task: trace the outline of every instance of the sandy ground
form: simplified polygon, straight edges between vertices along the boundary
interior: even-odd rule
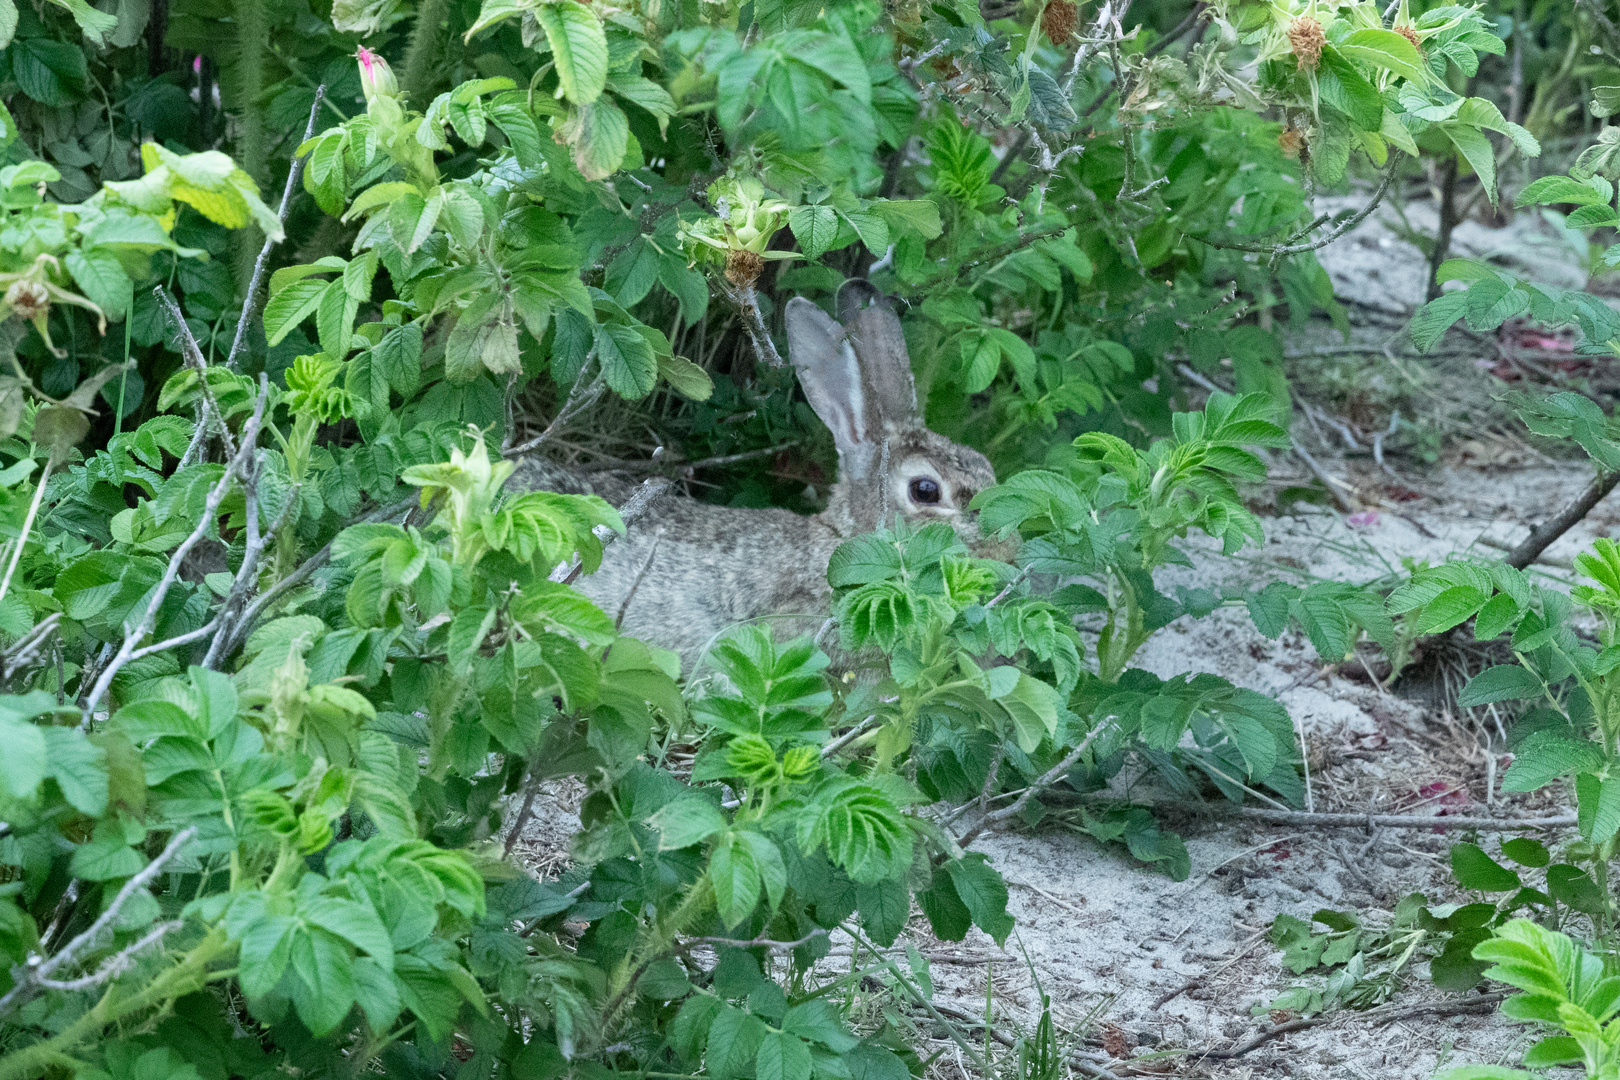
[[[917,913],[904,937],[929,959],[939,1005],[982,1017],[988,979],[999,1031],[1029,1031],[1039,1013],[1041,990],[1050,995],[1060,1039],[1117,1075],[1427,1079],[1443,1066],[1474,1062],[1514,1064],[1533,1036],[1499,1015],[1418,1015],[1379,1024],[1342,1010],[1321,1026],[1270,1039],[1237,1059],[1209,1055],[1240,1046],[1275,1021],[1250,1013],[1294,982],[1265,934],[1279,913],[1306,918],[1322,907],[1386,913],[1403,894],[1422,890],[1435,904],[1452,899],[1445,857],[1457,831],[1310,830],[1204,817],[1169,821],[1188,843],[1193,873],[1182,883],[1139,866],[1121,851],[1053,826],[979,839],[1009,884],[1018,928],[1002,950],[975,929],[964,943],[939,943]],[[1188,543],[1195,567],[1167,573],[1161,583],[1252,589],[1274,580],[1371,580],[1398,569],[1404,559],[1439,561],[1465,553],[1488,558],[1588,482],[1587,465],[1553,461],[1533,449],[1452,431],[1437,464],[1390,456],[1381,466],[1345,441],[1302,422],[1294,429],[1316,445],[1329,472],[1346,480],[1367,510],[1355,516],[1313,506],[1266,518],[1267,544],[1238,559],[1218,559],[1207,545]],[[1396,812],[1439,802],[1479,812],[1537,813],[1553,806],[1549,796],[1505,798],[1491,789],[1503,749],[1487,723],[1440,711],[1369,681],[1319,676],[1313,651],[1296,633],[1271,642],[1256,632],[1242,608],[1226,608],[1198,621],[1183,619],[1155,637],[1136,664],[1161,676],[1204,670],[1281,699],[1299,724],[1310,752],[1313,799],[1318,810]],[[1338,287],[1360,313],[1352,342],[1401,348],[1399,315],[1422,290],[1421,261],[1376,217],[1320,255]],[[1467,222],[1457,232],[1458,253],[1488,256],[1519,272],[1571,286],[1567,257],[1540,219],[1522,215],[1504,230]],[[555,872],[574,825],[578,786],[548,792],[518,848],[538,870]],[[1422,368],[1429,398],[1490,401],[1491,344],[1464,341],[1460,371],[1469,385],[1434,383],[1435,366],[1407,355],[1408,370]],[[1620,527],[1620,498],[1612,498],[1548,552],[1539,569],[1552,581],[1568,580],[1568,560],[1584,541]],[[1391,1000],[1396,1006],[1441,1001],[1419,964]],[[1255,497],[1262,506],[1287,484],[1309,484],[1311,477],[1293,458],[1277,458],[1276,482]],[[942,1036],[934,1073],[952,1080],[967,1072]],[[1344,341],[1315,328],[1297,339],[1296,358]],[[1406,208],[1413,225],[1429,227],[1433,214],[1421,203]],[[924,1037],[944,1035],[923,1021]]]

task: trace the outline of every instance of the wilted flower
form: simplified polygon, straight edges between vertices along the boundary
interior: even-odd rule
[[[1293,20],[1287,31],[1287,36],[1291,49],[1303,71],[1312,71],[1318,67],[1323,49],[1326,43],[1326,38],[1321,22],[1309,15],[1303,15]]]
[[[1078,22],[1078,6],[1073,0],[1050,0],[1041,15],[1041,29],[1048,39],[1055,44],[1065,44],[1074,33]]]
[[[361,84],[365,99],[369,103],[381,96],[392,97],[398,94],[398,84],[387,61],[379,55],[361,45],[355,55],[359,65]]]

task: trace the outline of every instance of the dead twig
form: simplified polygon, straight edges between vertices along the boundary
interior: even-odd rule
[[[145,867],[126,882],[103,913],[83,932],[69,941],[51,957],[42,961],[35,954],[27,962],[12,967],[13,986],[0,1000],[0,1016],[9,1015],[43,988],[74,989],[98,985],[126,969],[136,953],[150,946],[155,941],[150,934],[110,958],[93,976],[70,983],[52,983],[52,977],[60,969],[75,962],[80,953],[94,945],[120,918],[124,907],[137,892],[146,888],[196,833],[196,827],[188,827],[173,835],[163,851]],[[73,985],[83,981],[84,987]],[[179,924],[164,924],[170,928]]]
[[[239,355],[246,343],[247,330],[256,313],[257,299],[272,248],[285,237],[268,236],[256,259],[231,347],[227,355],[226,366],[235,371]],[[293,193],[307,160],[307,156],[296,156],[292,159],[278,211],[278,219],[284,231]],[[304,136],[303,143],[313,137],[317,113],[325,97],[326,87],[322,83],[316,90]]]
[[[646,513],[651,503],[671,486],[670,480],[654,478],[644,481],[631,498],[619,510],[620,518],[627,527]],[[550,580],[570,585],[583,573],[583,561],[577,558],[570,565],[557,567],[550,576]],[[617,539],[618,534],[604,526],[596,526],[595,533],[605,547]]]
[[[1474,995],[1460,1000],[1373,1010],[1363,1013],[1343,1012],[1290,1021],[1269,1028],[1236,1047],[1224,1050],[1190,1050],[1181,1052],[1196,1058],[1227,1060],[1243,1056],[1269,1041],[1290,1033],[1323,1025],[1341,1017],[1348,1019],[1380,1025],[1419,1015],[1450,1015],[1489,1011],[1507,996],[1506,992],[1490,992]]]
[[[1069,772],[1099,735],[1112,726],[1112,721],[1104,721],[1092,730],[1056,765],[1029,786],[1012,805],[983,815],[975,824],[957,839],[957,847],[965,847],[986,829],[1019,815],[1032,797],[1048,788]]]

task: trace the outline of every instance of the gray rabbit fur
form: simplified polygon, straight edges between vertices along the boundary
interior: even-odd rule
[[[815,631],[830,611],[831,590],[825,577],[830,556],[841,543],[901,516],[914,521],[945,520],[971,544],[978,540],[977,528],[966,506],[975,493],[995,483],[994,471],[985,456],[928,430],[919,415],[909,358],[898,317],[870,284],[854,278],[838,291],[839,324],[806,298],[792,298],[784,309],[789,357],[812,408],[832,432],[838,455],[838,476],[825,511],[805,517],[785,509],[725,508],[678,496],[664,496],[607,552],[599,570],[578,580],[577,588],[614,616],[634,589],[623,622],[624,633],[678,652],[688,672],[724,629],[745,621],[771,619],[779,640]],[[512,487],[559,487],[539,462],[517,470]]]

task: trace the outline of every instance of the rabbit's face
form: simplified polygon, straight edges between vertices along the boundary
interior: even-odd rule
[[[989,461],[977,451],[953,443],[925,429],[913,433],[896,448],[886,481],[889,504],[905,517],[916,520],[953,520],[969,516],[968,505],[977,492],[996,483]]]
[[[839,479],[828,514],[841,533],[868,531],[899,516],[915,521],[944,520],[972,546],[979,540],[975,517],[967,508],[975,493],[995,483],[993,468],[983,455],[926,429],[918,413],[910,363],[899,320],[867,282],[852,279],[839,292],[842,325],[806,299],[796,298],[786,306],[789,354],[809,402],[833,434],[839,454]]]

